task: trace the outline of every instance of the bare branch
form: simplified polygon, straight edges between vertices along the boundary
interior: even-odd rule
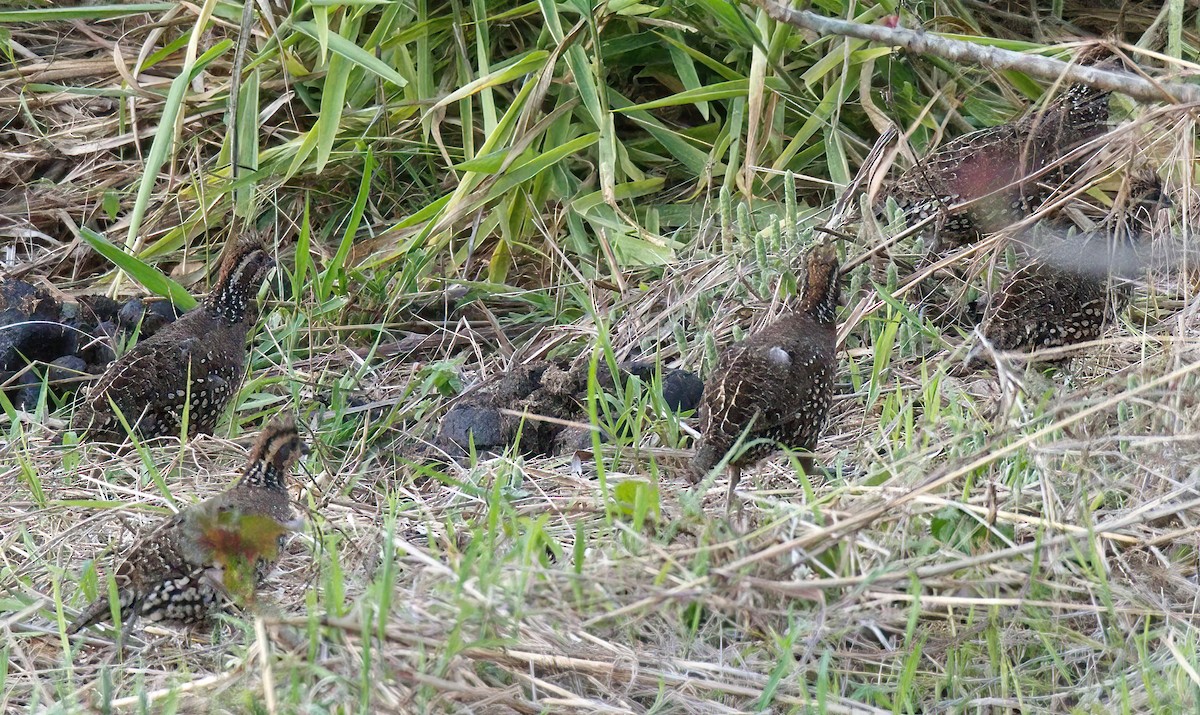
[[[1200,103],[1200,86],[1176,83],[1161,83],[1132,74],[1106,70],[1091,66],[1071,64],[1055,59],[950,39],[920,31],[865,24],[821,16],[811,12],[787,7],[778,0],[750,0],[775,20],[826,35],[841,35],[901,47],[917,54],[934,56],[960,63],[968,63],[994,69],[1016,69],[1034,77],[1049,80],[1063,79],[1068,82],[1088,85],[1102,90],[1115,91],[1144,102]]]

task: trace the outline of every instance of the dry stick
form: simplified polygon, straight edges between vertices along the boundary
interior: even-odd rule
[[[774,0],[749,0],[775,20],[825,35],[839,35],[901,47],[916,54],[934,56],[958,63],[968,63],[999,70],[1014,69],[1034,77],[1083,84],[1102,90],[1119,92],[1144,102],[1200,103],[1200,86],[1176,83],[1160,83],[1131,74],[1106,70],[1091,66],[1076,65],[1043,56],[1025,54],[942,37],[921,31],[864,24],[821,16],[811,12],[789,8]]]

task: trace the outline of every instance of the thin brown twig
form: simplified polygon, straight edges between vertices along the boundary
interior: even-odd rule
[[[812,12],[790,8],[775,0],[749,0],[775,20],[824,35],[840,35],[900,47],[918,55],[930,55],[958,63],[966,63],[997,70],[1015,69],[1036,78],[1082,84],[1108,91],[1116,91],[1143,102],[1200,103],[1200,86],[1187,84],[1158,82],[1128,73],[1111,71],[1092,66],[1071,64],[1052,58],[1016,52],[948,38],[918,30],[871,25],[822,16]]]

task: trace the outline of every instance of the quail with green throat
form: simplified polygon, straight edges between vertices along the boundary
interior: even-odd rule
[[[126,627],[138,619],[184,623],[199,623],[230,600],[231,591],[249,591],[249,596],[275,563],[286,532],[299,526],[288,493],[289,476],[295,464],[309,450],[289,417],[273,419],[258,437],[238,482],[226,491],[164,519],[124,555],[113,576],[118,597],[117,608]],[[105,594],[86,607],[71,623],[66,631],[70,635],[111,618],[113,605]]]

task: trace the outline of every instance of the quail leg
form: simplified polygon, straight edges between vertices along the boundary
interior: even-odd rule
[[[741,474],[741,466],[729,465],[729,471],[730,479],[727,494],[727,512],[731,510],[737,501],[735,494],[736,488],[740,480]]]
[[[115,637],[115,649],[118,654],[124,654],[135,624],[139,616],[137,608],[130,610],[128,617],[124,617],[120,628]]]

